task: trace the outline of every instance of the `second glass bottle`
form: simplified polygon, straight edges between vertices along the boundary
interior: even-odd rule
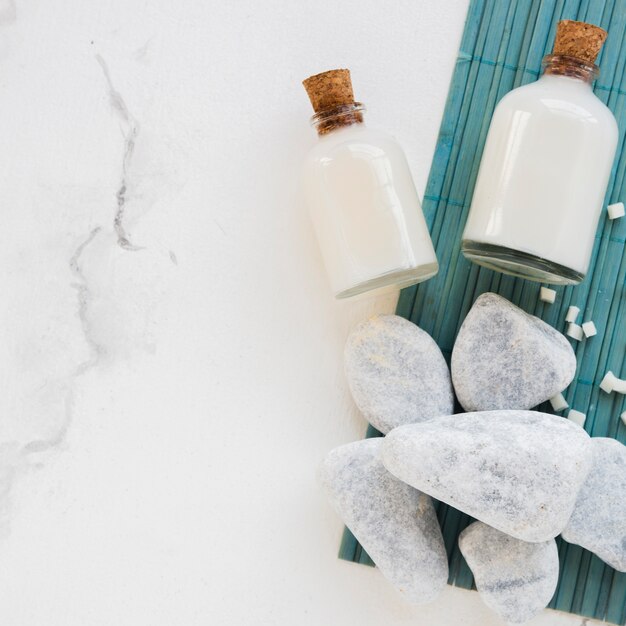
[[[581,22],[563,20],[558,25],[553,54],[543,59],[544,74],[538,81],[512,90],[497,105],[490,125],[462,243],[463,254],[472,261],[492,269],[532,280],[555,284],[576,284],[583,280],[587,271],[618,140],[618,129],[613,113],[592,92],[592,83],[599,71],[594,63],[607,34],[602,28]]]

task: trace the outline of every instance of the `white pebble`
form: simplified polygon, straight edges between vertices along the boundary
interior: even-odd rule
[[[576,358],[569,340],[539,318],[530,315],[504,298],[494,293],[485,293],[478,297],[464,321],[455,342],[451,359],[452,378],[457,398],[466,411],[514,409],[531,409],[566,389],[573,379],[576,371]],[[435,416],[431,413],[427,418]]]
[[[509,623],[516,624],[527,622],[542,610],[548,603],[553,595],[557,585],[559,573],[559,561],[558,550],[554,539],[545,542],[531,543],[518,540],[480,522],[475,522],[462,532],[459,538],[459,547],[475,577],[477,590],[484,603]]]
[[[560,393],[555,396],[549,399],[550,403],[554,411],[561,411],[569,407],[569,406],[562,393]]]
[[[552,289],[542,286],[540,290],[540,300],[546,302],[550,304],[554,304],[556,297],[556,291]]]
[[[394,315],[377,315],[357,325],[348,336],[345,348],[345,371],[350,390],[357,406],[365,418],[377,429],[385,434],[400,425],[430,419],[437,416],[452,414],[454,405],[454,394],[449,370],[443,355],[432,337],[410,321]]]
[[[591,321],[583,322],[582,327],[584,334],[587,338],[597,335],[597,329],[593,321],[589,320]]]
[[[559,416],[533,411],[492,410],[454,415],[399,427],[384,437],[381,452],[384,466],[402,481],[505,533],[523,541],[536,542],[546,541],[557,536],[569,521],[580,488],[590,470],[592,454],[587,433],[572,422]]]
[[[571,323],[575,322],[580,312],[580,308],[576,306],[570,306],[568,309],[566,316],[565,321]]]
[[[626,424],[626,411],[625,411],[620,415],[621,419],[625,426]]]
[[[580,325],[573,323],[569,323],[566,331],[566,335],[578,341],[579,341],[584,337],[583,329]]]
[[[589,440],[592,453],[592,466],[582,487],[579,492],[572,516],[562,532],[562,537],[565,541],[579,545],[594,553],[600,558],[618,571],[626,572],[626,493],[626,446],[611,438],[594,437]]]
[[[379,457],[384,438],[372,438],[344,445],[331,451],[323,461],[318,474],[321,483],[336,511],[374,561],[385,578],[401,591],[409,602],[419,604],[431,601],[445,588],[448,576],[448,564],[442,535],[431,498],[395,478],[384,467]]]
[[[624,205],[621,201],[617,203],[611,204],[607,207],[609,219],[614,220],[614,219],[624,217],[626,213]]]
[[[580,426],[583,427],[586,420],[586,414],[573,409],[568,412],[568,419]]]
[[[616,377],[611,371],[608,371],[600,384],[600,388],[604,391],[609,394],[614,391],[622,394],[626,394],[626,381]]]

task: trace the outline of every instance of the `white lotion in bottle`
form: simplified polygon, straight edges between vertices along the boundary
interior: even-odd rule
[[[349,70],[341,69],[328,71],[305,79],[304,84],[315,111],[312,121],[319,135],[319,141],[309,153],[304,164],[303,181],[305,194],[332,289],[337,298],[344,298],[392,285],[403,287],[426,280],[437,273],[438,267],[434,250],[404,152],[392,137],[363,125],[363,105],[354,101]]]
[[[595,60],[606,37],[605,30],[590,24],[566,20],[558,24],[553,54],[544,58],[544,73],[536,82],[512,90],[497,105],[490,126],[462,242],[462,252],[469,259],[481,265],[520,277],[552,284],[576,284],[583,280],[588,269],[594,241],[618,140],[618,128],[613,114],[592,92],[592,83],[598,73]]]

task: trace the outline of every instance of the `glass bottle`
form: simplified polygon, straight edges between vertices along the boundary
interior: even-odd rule
[[[585,23],[566,20],[558,23],[553,55],[544,57],[543,74],[536,82],[512,90],[498,104],[493,115],[482,158],[469,215],[462,238],[462,252],[469,259],[483,266],[516,276],[552,284],[576,284],[583,280],[587,271],[618,140],[618,128],[613,114],[592,92],[592,83],[598,74],[595,59],[606,37],[604,29]]]
[[[315,111],[312,121],[320,139],[306,157],[303,174],[304,190],[332,289],[337,298],[345,298],[390,285],[403,287],[426,280],[437,273],[438,266],[434,250],[404,152],[393,138],[384,133],[367,128],[363,122],[364,105],[354,101],[349,70],[342,69],[325,72],[308,78],[303,82]]]

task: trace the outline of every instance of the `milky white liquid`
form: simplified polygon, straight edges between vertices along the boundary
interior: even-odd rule
[[[404,286],[424,280],[437,272],[436,257],[405,156],[395,140],[385,134],[368,129],[362,123],[336,129],[321,137],[306,159],[303,176],[305,194],[333,292],[340,298],[390,284]]]
[[[581,80],[564,76],[544,75],[536,82],[511,91],[497,106],[489,130],[463,240],[502,246],[543,258],[584,275],[587,270],[617,143],[618,133],[616,121],[609,109],[593,94],[590,85]]]

